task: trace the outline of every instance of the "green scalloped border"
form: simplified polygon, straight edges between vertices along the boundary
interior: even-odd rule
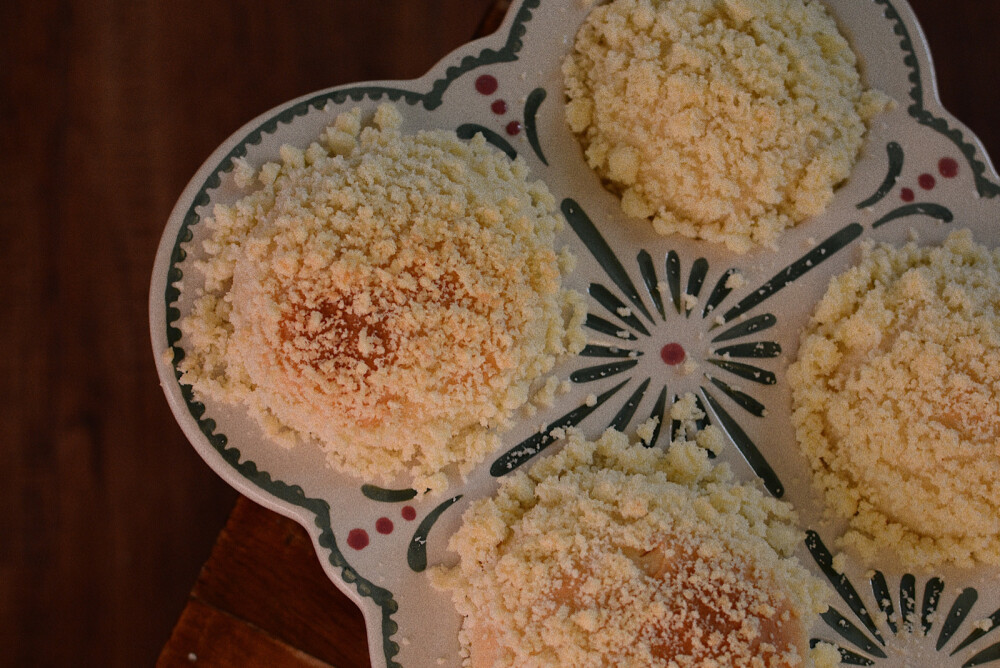
[[[248,146],[259,144],[264,134],[272,134],[280,123],[290,123],[294,118],[305,115],[311,108],[319,109],[330,102],[341,104],[349,99],[357,101],[367,98],[378,101],[384,96],[393,101],[401,100],[410,105],[421,103],[426,110],[433,110],[440,106],[444,92],[461,76],[479,67],[518,60],[528,23],[542,0],[524,0],[514,19],[503,47],[498,50],[485,48],[476,56],[465,56],[457,66],[448,67],[443,77],[435,80],[426,94],[399,88],[380,86],[358,86],[339,89],[314,96],[282,110],[255,128],[225,155],[195,195],[178,232],[171,254],[167,275],[167,286],[164,292],[167,342],[173,354],[172,365],[187,408],[210,444],[230,466],[251,483],[276,498],[315,514],[315,524],[320,530],[319,545],[329,550],[329,562],[341,571],[342,581],[354,585],[361,596],[371,598],[382,610],[383,651],[388,668],[403,668],[394,658],[399,652],[399,645],[390,638],[398,629],[398,624],[390,618],[398,609],[398,604],[389,590],[379,587],[363,577],[350,565],[339,548],[332,529],[330,504],[321,499],[308,497],[302,488],[274,478],[267,472],[260,470],[252,460],[241,461],[240,449],[229,446],[226,435],[217,432],[214,419],[204,417],[205,406],[194,398],[192,388],[181,383],[177,366],[186,353],[178,344],[182,334],[174,324],[180,317],[179,309],[174,306],[181,294],[176,285],[184,275],[178,265],[187,257],[182,245],[194,238],[190,228],[201,221],[195,209],[210,202],[208,191],[220,187],[222,174],[233,170],[233,160],[246,155]]]
[[[885,6],[884,16],[895,24],[894,31],[900,38],[899,46],[905,52],[904,63],[912,69],[909,78],[911,84],[910,97],[913,103],[909,105],[907,111],[917,122],[941,134],[954,143],[966,159],[972,170],[977,191],[980,196],[992,198],[1000,194],[1000,185],[989,180],[985,175],[986,164],[976,158],[977,149],[973,144],[966,142],[962,132],[955,128],[951,128],[946,120],[931,113],[924,107],[924,91],[919,62],[908,30],[901,16],[891,0],[873,0],[878,4]]]

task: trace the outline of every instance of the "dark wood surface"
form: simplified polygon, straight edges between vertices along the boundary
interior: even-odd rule
[[[159,668],[191,667],[193,656],[199,666],[235,668],[253,663],[276,666],[337,666],[342,668],[370,665],[363,618],[358,608],[332,584],[321,568],[307,533],[297,524],[246,499],[240,498],[201,572],[188,603],[158,661]]]
[[[158,386],[148,335],[147,294],[154,253],[166,218],[185,184],[208,154],[241,124],[283,101],[328,86],[355,80],[415,77],[472,36],[492,0],[355,0],[291,1],[173,0],[12,0],[0,4],[0,405],[0,666],[140,666],[153,664],[186,603],[187,595],[237,496],[201,462],[175,423]]]
[[[248,119],[288,99],[327,86],[356,80],[415,77],[472,35],[492,0],[257,1],[39,0],[0,3],[0,378],[0,666],[113,666],[186,665],[192,652],[200,665],[361,665],[366,652],[357,614],[324,578],[305,534],[285,519],[241,501],[219,535],[236,496],[201,462],[174,423],[156,381],[147,332],[146,294],[153,255],[166,217],[185,183],[211,150]],[[935,57],[944,105],[977,132],[993,155],[1000,157],[1000,2],[913,0]],[[217,537],[212,556],[197,576]]]

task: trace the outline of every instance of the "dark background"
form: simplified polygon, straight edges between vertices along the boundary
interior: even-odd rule
[[[160,1],[132,0],[0,1],[0,476],[0,665],[142,666],[155,661],[236,495],[201,462],[176,425],[159,389],[148,340],[147,297],[149,274],[160,233],[177,196],[204,158],[235,129],[272,106],[314,90],[356,80],[415,77],[472,36],[493,0]],[[981,0],[912,0],[935,57],[944,105],[978,134],[991,154],[1000,156],[1000,2]]]

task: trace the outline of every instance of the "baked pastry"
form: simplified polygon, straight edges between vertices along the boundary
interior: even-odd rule
[[[833,279],[804,332],[797,359],[788,372],[797,437],[831,513],[850,522],[841,542],[869,561],[889,549],[910,566],[927,568],[947,561],[964,567],[978,563],[1000,564],[1000,252],[975,243],[967,230],[952,233],[941,246],[866,246],[859,265]]]
[[[573,49],[564,62],[567,122],[582,144],[588,164],[621,199],[622,210],[629,216],[649,220],[657,233],[682,235],[724,244],[733,251],[744,252],[758,245],[773,246],[781,230],[824,211],[836,185],[848,177],[866,132],[866,123],[889,102],[883,94],[863,89],[855,55],[821,2],[814,0],[617,0],[594,7],[578,32]]]
[[[187,356],[181,361],[182,381],[203,395],[246,405],[268,433],[287,445],[303,439],[316,440],[335,469],[382,482],[407,471],[418,490],[444,488],[449,465],[465,473],[498,445],[497,429],[507,426],[513,411],[528,400],[530,384],[550,371],[558,358],[583,348],[584,300],[560,284],[572,260],[554,249],[554,236],[564,223],[546,186],[528,180],[524,163],[510,160],[478,136],[466,143],[447,131],[400,133],[401,116],[393,106],[382,105],[366,128],[359,109],[343,114],[305,151],[285,145],[281,164],[269,163],[256,171],[241,161],[235,175],[245,186],[259,180],[257,188],[231,206],[219,206],[205,223],[211,232],[203,247],[209,259],[195,263],[206,279],[190,313],[180,322]]]
[[[623,434],[610,430],[593,443],[570,431],[564,449],[536,463],[529,472],[516,472],[503,480],[495,497],[478,500],[463,514],[463,523],[448,545],[461,557],[457,567],[437,570],[433,582],[450,590],[463,621],[460,636],[467,666],[813,666],[805,631],[825,608],[826,587],[789,556],[801,539],[790,505],[764,495],[754,486],[735,483],[726,465],[711,466],[706,450],[721,445],[721,433],[712,426],[692,440],[674,442],[667,452],[630,443]],[[830,647],[818,650],[831,665]]]

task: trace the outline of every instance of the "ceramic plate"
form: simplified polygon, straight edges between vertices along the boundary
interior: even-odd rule
[[[1000,625],[1000,597],[996,568],[907,573],[888,556],[871,571],[856,566],[835,574],[828,549],[841,527],[820,521],[822,508],[794,439],[785,371],[796,354],[799,333],[830,278],[858,261],[863,239],[904,243],[914,230],[925,243],[941,241],[951,229],[970,227],[979,242],[998,246],[998,177],[977,138],[939,106],[926,43],[909,7],[901,0],[826,0],[857,54],[868,85],[888,93],[898,104],[875,120],[856,166],[825,213],[781,234],[778,248],[737,255],[709,243],[654,235],[648,225],[629,222],[584,162],[578,143],[565,125],[560,65],[586,12],[583,3],[516,2],[498,33],[458,49],[420,80],[365,83],[334,88],[296,99],[255,119],[235,133],[203,165],[183,193],[167,223],[154,268],[150,300],[152,341],[165,394],[184,432],[207,463],[242,494],[303,524],[328,575],[364,610],[373,666],[459,666],[458,619],[448,596],[428,586],[427,567],[456,561],[445,545],[471,500],[493,493],[499,476],[546,453],[548,428],[574,424],[592,438],[611,425],[629,432],[652,415],[662,416],[675,396],[693,391],[731,443],[722,456],[744,480],[757,478],[768,491],[795,504],[808,535],[799,557],[830,582],[838,595],[810,636],[838,644],[848,664],[972,666],[1000,661],[1000,633],[985,630]],[[588,349],[556,370],[573,390],[503,435],[503,447],[445,495],[416,499],[405,479],[384,488],[330,471],[317,448],[302,446],[287,451],[271,443],[239,407],[196,401],[165,353],[171,348],[177,361],[186,347],[176,322],[188,309],[201,276],[190,267],[207,232],[201,222],[217,202],[233,203],[241,194],[232,181],[233,158],[246,157],[254,166],[277,158],[281,143],[307,146],[339,112],[357,105],[369,112],[388,99],[405,113],[404,131],[432,128],[454,129],[464,138],[479,132],[509,154],[523,156],[535,177],[547,182],[569,224],[558,241],[572,248],[580,261],[568,284],[589,296]],[[675,342],[698,367],[687,375],[663,362],[661,350]],[[725,278],[735,269],[746,277],[745,287],[728,290]],[[881,612],[902,614],[909,624],[891,625]],[[687,312],[681,294],[696,294],[699,305]],[[660,445],[668,440],[666,424],[657,437]],[[621,305],[635,315],[620,317]]]

